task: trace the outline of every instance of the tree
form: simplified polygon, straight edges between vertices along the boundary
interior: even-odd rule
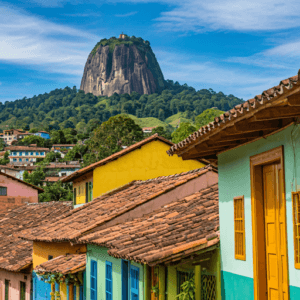
[[[36,186],[42,186],[43,180],[45,179],[45,175],[42,167],[39,167],[31,173],[29,175],[28,171],[24,171],[23,178],[24,181],[28,183],[32,184]]]
[[[51,136],[51,140],[53,144],[66,144],[66,141],[63,130],[52,130],[50,136]]]
[[[65,184],[60,181],[57,182],[48,184],[44,188],[44,193],[39,194],[39,200],[40,202],[61,201],[72,201],[73,197],[72,189],[72,185],[68,184]]]
[[[143,133],[142,128],[138,125],[130,118],[126,116],[119,115],[112,117],[107,121],[103,123],[97,128],[93,132],[90,139],[87,141],[87,145],[93,155],[85,155],[85,159],[84,163],[85,165],[93,160],[97,161],[109,156],[123,149],[122,146],[129,146],[143,139]]]
[[[209,108],[211,109],[207,109],[200,114],[195,118],[195,121],[197,129],[198,129],[201,127],[206,125],[214,120],[214,118],[219,116],[225,112],[220,110],[219,110],[215,108]]]
[[[170,140],[172,139],[171,134],[168,130],[165,130],[163,126],[159,126],[154,128],[153,127],[151,134],[152,135],[158,133],[158,135],[167,139]]]
[[[83,158],[86,153],[88,149],[87,145],[84,145],[78,144],[74,146],[72,150],[71,148],[67,153],[64,158],[64,161],[68,161],[83,160]]]
[[[29,146],[31,144],[36,144],[38,148],[39,147],[44,147],[45,145],[46,140],[43,138],[39,136],[31,135],[24,137],[22,140],[18,141],[18,145],[22,145]]]
[[[191,134],[196,131],[196,127],[195,127],[189,123],[183,122],[182,122],[177,129],[173,132],[171,136],[172,136],[172,142],[174,143],[178,143],[186,138]]]
[[[3,139],[1,137],[0,139],[0,150],[2,151],[4,149],[5,145],[5,143]]]
[[[10,161],[9,157],[9,153],[10,152],[6,151],[3,157],[4,158],[0,158],[0,165],[5,165],[9,163]]]
[[[37,164],[40,165],[47,165],[51,162],[55,162],[58,158],[59,162],[61,159],[61,154],[58,152],[57,152],[52,151],[48,152],[43,160],[39,163]]]

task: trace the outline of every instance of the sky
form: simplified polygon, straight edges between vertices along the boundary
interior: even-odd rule
[[[49,92],[57,88],[71,87],[75,86],[79,89],[85,63],[90,52],[98,41],[103,38],[118,37],[122,32],[130,36],[140,37],[149,41],[159,63],[165,78],[192,86],[196,89],[211,88],[217,92],[221,91],[226,94],[232,94],[245,100],[252,98],[286,78],[296,75],[300,66],[300,38],[299,34],[300,20],[300,1],[296,0],[183,0],[165,0],[161,1],[149,0],[32,0],[0,1],[0,102],[11,101]]]

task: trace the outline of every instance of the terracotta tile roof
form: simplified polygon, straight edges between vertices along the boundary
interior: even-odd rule
[[[5,147],[4,150],[19,151],[48,151],[51,149],[43,147],[26,146],[7,146],[9,147]]]
[[[218,185],[216,184],[196,193],[179,200],[173,202],[151,213],[139,218],[104,229],[95,230],[91,233],[86,235],[79,239],[80,242],[107,247],[109,249],[108,253],[115,257],[153,265],[160,263],[164,263],[177,261],[196,252],[213,246],[219,243],[219,222],[218,199]]]
[[[210,171],[214,171],[209,165],[203,168],[175,175],[160,177],[144,181],[134,181],[113,191],[107,193],[82,206],[75,209],[64,218],[61,218],[53,223],[51,226],[41,226],[35,229],[29,229],[19,234],[22,238],[35,241],[51,241],[55,242],[76,240],[84,233],[117,217],[165,193],[170,191],[187,182],[203,175]]]
[[[64,275],[68,274],[72,274],[85,270],[86,264],[86,255],[85,253],[83,254],[72,254],[62,255],[41,264],[34,269],[38,274],[53,273],[60,273]]]
[[[72,202],[46,202],[44,203],[38,203],[26,204],[14,209],[10,209],[5,213],[0,214],[0,269],[17,272],[28,267],[32,262],[32,242],[23,240],[17,237],[18,233],[22,230],[29,228],[37,227],[50,221],[53,219],[66,213],[72,208]]]
[[[55,147],[73,147],[77,145],[75,144],[54,144],[53,143],[52,148]]]
[[[13,176],[9,175],[5,173],[0,170],[0,175],[2,175],[6,177],[17,181],[23,184],[33,188],[37,190],[38,190],[39,194],[41,192],[43,192],[45,191],[41,188],[26,182]]]
[[[155,140],[159,140],[165,143],[170,146],[174,145],[173,144],[173,143],[157,134],[155,134],[151,136],[126,148],[102,160],[83,168],[77,171],[66,177],[63,181],[64,182],[68,182],[73,180],[84,174],[93,170],[97,167],[99,167],[119,158],[143,146],[150,142],[154,141]]]
[[[45,177],[45,179],[41,181],[48,182],[56,182],[62,179],[63,178],[65,177],[53,176],[51,177]]]
[[[187,149],[199,144],[203,141],[207,141],[210,137],[234,124],[242,119],[248,118],[252,116],[254,112],[262,109],[266,109],[280,98],[284,97],[289,94],[295,91],[298,91],[300,86],[299,76],[300,70],[297,75],[281,81],[278,85],[265,91],[260,95],[258,95],[254,98],[246,101],[242,104],[237,105],[232,109],[215,118],[214,121],[202,127],[198,130],[182,141],[172,146],[167,152],[170,155],[183,153]],[[222,142],[222,137],[218,140]],[[299,115],[298,110],[296,115]],[[205,155],[201,156],[205,158]]]

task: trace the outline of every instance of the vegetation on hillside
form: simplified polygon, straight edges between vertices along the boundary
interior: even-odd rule
[[[162,92],[149,95],[140,95],[135,92],[128,94],[115,94],[109,97],[103,96],[98,97],[91,94],[86,94],[75,87],[71,88],[57,89],[51,92],[32,97],[4,103],[0,103],[0,128],[4,129],[11,128],[32,128],[49,131],[70,128],[75,129],[84,135],[84,134],[103,122],[107,121],[111,117],[120,114],[129,114],[141,118],[156,118],[163,122],[172,120],[170,123],[174,128],[178,123],[177,119],[185,118],[194,122],[196,116],[200,114],[205,110],[209,108],[215,107],[220,110],[225,111],[242,102],[242,100],[232,95],[225,96],[222,92],[217,93],[210,89],[204,89],[197,91],[193,88],[185,84],[181,85],[177,82],[166,80],[166,87]],[[173,119],[169,117],[178,115]]]
[[[121,38],[112,37],[108,39],[105,38],[100,40],[95,46],[91,52],[93,56],[96,54],[97,49],[101,46],[109,46],[109,52],[113,52],[116,45],[125,45],[129,46],[131,45],[135,45],[145,50],[150,48],[150,42],[146,40],[146,41],[139,37],[138,38],[134,36],[129,37],[128,35],[125,35],[125,39]]]

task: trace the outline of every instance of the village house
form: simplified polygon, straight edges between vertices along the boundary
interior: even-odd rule
[[[28,146],[9,146],[4,148],[4,150],[9,152],[9,155],[10,163],[16,165],[21,165],[38,162],[37,161],[38,158],[45,158],[46,154],[49,152],[49,148],[42,147],[38,147],[35,145],[32,145]]]
[[[0,214],[0,265],[0,299],[23,300],[40,299],[38,295],[46,294],[48,290],[38,289],[33,290],[33,281],[37,281],[39,278],[32,278],[32,273],[33,267],[32,263],[33,259],[32,254],[33,249],[32,242],[23,240],[17,237],[18,233],[22,230],[39,226],[69,211],[72,207],[71,202],[50,202],[46,203],[27,203]],[[39,253],[35,253],[36,256],[43,255]],[[36,297],[32,298],[33,294]]]
[[[222,299],[289,300],[300,299],[300,184],[299,172],[300,126],[300,82],[299,75],[281,81],[278,85],[215,118],[213,122],[201,128],[183,141],[171,147],[169,154],[176,154],[185,159],[205,159],[218,166],[219,176],[219,201],[222,277]]]
[[[166,152],[173,143],[160,136],[155,134],[116,153],[100,161],[83,168],[64,178],[61,182],[73,182],[74,200],[75,207],[89,202],[105,193],[128,183],[134,180],[144,180],[154,178],[160,176],[166,176],[203,167],[204,164],[196,160],[184,161],[180,158],[176,157],[169,157]]]
[[[27,131],[25,131],[21,129],[10,129],[8,130],[4,130],[3,133],[0,133],[0,138],[2,138],[6,145],[12,145],[13,142],[17,142],[18,140],[22,139],[27,136],[32,134]]]
[[[150,288],[151,276],[160,285],[161,293],[165,296],[166,270],[165,266],[157,267],[161,270],[158,276],[157,268],[152,270],[152,276],[149,266],[162,264],[167,261],[173,264],[170,268],[170,278],[167,276],[167,282],[173,282],[169,290],[171,294],[175,295],[181,283],[186,280],[189,271],[196,272],[197,280],[200,284],[201,266],[203,266],[203,276],[207,275],[206,281],[210,280],[210,286],[214,287],[213,293],[219,295],[216,299],[220,299],[220,280],[218,248],[219,238],[217,186],[218,176],[216,171],[209,166],[203,168],[174,175],[141,181],[134,181],[107,193],[95,199],[91,202],[75,209],[61,218],[55,220],[50,224],[33,229],[23,231],[20,235],[23,239],[33,241],[33,248],[44,249],[43,253],[69,243],[73,248],[87,245],[87,260],[86,279],[83,294],[90,300],[102,299],[108,291],[104,290],[105,279],[112,281],[116,295],[115,299],[121,299],[123,285],[123,294],[130,291],[128,277],[123,279],[120,273],[122,265],[128,267],[128,273],[133,274],[139,297],[133,296],[124,299],[144,299],[150,299]],[[108,244],[93,244],[93,237],[111,239],[118,234],[118,226],[132,228],[132,236],[144,235],[143,231],[139,232],[138,224],[145,225],[144,230],[148,226],[153,227],[153,239],[142,252],[150,257],[143,261],[139,260],[137,255],[135,259],[117,260],[110,256]],[[48,262],[37,260],[32,256],[36,273],[54,277],[58,274],[57,261],[53,260]],[[67,260],[65,268],[69,270],[83,270],[82,261],[82,253],[75,253],[68,247],[63,257],[56,260]],[[74,290],[74,281],[67,281],[64,289],[67,293],[61,291],[61,299],[74,299],[75,292],[80,295],[80,290]],[[155,246],[156,236],[165,233],[166,244],[159,243]],[[154,216],[163,216],[167,219],[158,219],[156,223],[150,219]],[[72,276],[81,281],[82,275],[73,272]],[[127,252],[126,244],[120,244],[120,251]],[[165,226],[165,232],[160,227],[156,228],[155,224]],[[142,221],[136,220],[131,223],[126,222],[140,217]],[[127,244],[138,243],[139,238]],[[117,237],[115,242],[118,243],[122,237]],[[165,221],[170,218],[170,227]],[[202,254],[204,261],[198,261]],[[144,284],[148,282],[147,287],[144,291]],[[138,252],[132,251],[132,257]],[[72,257],[68,257],[68,253],[73,253]],[[195,260],[190,260],[193,253]],[[148,240],[152,236],[149,231]],[[122,236],[125,231],[119,231]],[[146,264],[150,265],[146,267],[140,263]],[[198,300],[200,291],[198,286]],[[102,229],[105,234],[101,235]]]
[[[35,133],[32,134],[40,137],[41,137],[45,139],[50,139],[51,138],[49,133],[45,131],[39,131]]]
[[[38,194],[43,192],[44,190],[31,184],[25,182],[10,175],[0,172],[0,212],[4,212],[8,209],[23,205],[26,203],[38,203]]]

